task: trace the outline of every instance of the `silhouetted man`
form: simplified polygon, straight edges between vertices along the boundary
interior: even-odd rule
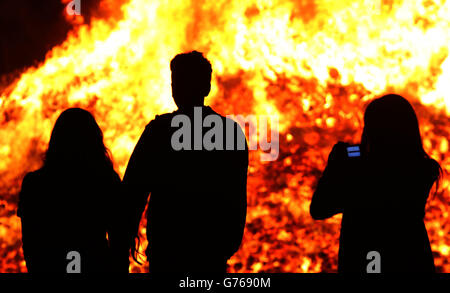
[[[237,123],[218,114],[209,107],[204,105],[204,98],[209,94],[212,69],[210,63],[201,53],[195,51],[178,55],[171,61],[172,81],[172,95],[179,110],[158,116],[147,125],[135,148],[128,165],[123,182],[132,210],[130,219],[136,237],[140,217],[146,205],[148,194],[151,193],[148,208],[147,234],[149,246],[146,252],[149,262],[151,272],[226,272],[226,261],[238,250],[242,239],[246,215],[246,186],[248,162],[248,151],[245,136]]]

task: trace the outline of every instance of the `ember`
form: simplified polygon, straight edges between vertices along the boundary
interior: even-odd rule
[[[122,177],[138,137],[146,125],[155,115],[176,109],[171,97],[169,61],[178,53],[195,49],[204,52],[214,67],[212,91],[206,101],[221,114],[274,115],[279,119],[280,143],[279,158],[273,162],[261,162],[257,151],[251,152],[248,183],[248,217],[243,243],[238,253],[229,261],[229,272],[336,272],[340,216],[316,223],[309,215],[309,206],[312,194],[332,146],[338,140],[357,143],[361,133],[363,110],[368,101],[381,94],[392,91],[403,95],[412,102],[419,118],[425,150],[440,163],[446,173],[450,171],[449,142],[450,89],[449,84],[450,2],[439,0],[415,1],[379,0],[379,5],[373,5],[373,0],[335,1],[280,0],[156,1],[131,0],[122,6],[120,19],[92,19],[89,25],[78,25],[63,44],[52,49],[42,64],[26,69],[13,83],[0,84],[0,272],[26,272],[21,249],[20,219],[15,216],[21,181],[25,173],[39,167],[54,123],[61,111],[69,107],[82,107],[93,113],[104,132],[105,141],[112,153],[116,169]],[[438,272],[450,272],[449,180],[445,177],[436,196],[429,198],[426,215],[426,223]],[[147,270],[133,263],[129,271],[138,272]],[[145,235],[144,222],[140,231]]]

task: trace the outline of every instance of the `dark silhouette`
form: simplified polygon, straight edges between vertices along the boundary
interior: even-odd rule
[[[71,251],[77,251],[80,255],[81,273],[110,272],[128,272],[128,243],[123,241],[124,228],[118,213],[120,202],[120,178],[114,170],[106,148],[103,143],[103,135],[93,116],[87,111],[77,108],[72,108],[64,111],[56,121],[51,136],[43,167],[36,171],[28,173],[24,178],[19,198],[18,215],[22,221],[22,232],[23,250],[28,272],[33,273],[53,272],[64,274],[71,259],[67,260],[67,254]],[[107,239],[108,232],[109,244]]]
[[[135,148],[128,165],[123,182],[129,198],[132,212],[132,229],[136,237],[140,218],[145,207],[149,193],[147,232],[149,246],[146,252],[149,262],[150,272],[226,272],[226,262],[238,249],[242,240],[246,216],[246,185],[248,161],[248,152],[244,134],[237,123],[216,113],[209,107],[203,105],[204,99],[209,93],[212,69],[210,63],[198,52],[194,51],[189,53],[177,55],[171,62],[173,99],[178,107],[177,111],[158,116],[147,125]],[[234,150],[194,150],[194,112],[199,109],[203,112],[200,118],[211,115],[219,118],[225,126],[228,121],[234,128]],[[171,140],[174,133],[180,127],[171,127],[172,118],[186,115],[192,123],[189,129],[192,140],[191,149],[174,150]],[[243,149],[237,150],[236,143],[243,140]],[[224,134],[223,145],[227,143],[224,128],[219,131]],[[203,127],[203,135],[212,127]],[[136,248],[132,245],[133,256]]]
[[[67,19],[66,7],[70,1],[63,2],[59,0],[47,0],[43,6],[39,1],[31,0],[22,0],[18,1],[0,1],[0,35],[2,39],[0,43],[0,76],[2,76],[2,84],[5,84],[3,78],[10,78],[12,83],[19,75],[23,71],[28,67],[42,63],[46,58],[47,54],[52,48],[61,44],[66,40],[68,34],[74,27]],[[80,6],[84,24],[90,24],[94,18],[99,18],[103,15],[117,15],[117,11],[125,0],[115,1],[118,5],[100,5],[101,0],[86,1]],[[11,76],[6,75],[12,72]]]
[[[339,143],[334,146],[328,158],[328,164],[319,182],[311,202],[310,213],[314,219],[325,219],[339,213],[343,213],[341,229],[339,253],[339,272],[351,272],[366,273],[368,263],[367,254],[371,251],[377,251],[380,255],[381,272],[434,272],[435,268],[427,232],[423,221],[427,199],[433,184],[439,181],[442,171],[438,163],[427,155],[423,148],[416,114],[407,100],[400,96],[391,94],[372,101],[365,111],[360,157],[348,157],[346,148],[349,144]]]

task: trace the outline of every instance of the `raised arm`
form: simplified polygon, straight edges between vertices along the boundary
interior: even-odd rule
[[[131,235],[128,227],[126,214],[123,210],[124,196],[122,189],[120,178],[115,172],[112,172],[111,176],[106,185],[108,188],[105,195],[108,202],[108,206],[107,215],[108,219],[107,224],[108,238],[111,252],[112,262],[112,271],[120,273],[128,273],[129,263],[129,247]]]

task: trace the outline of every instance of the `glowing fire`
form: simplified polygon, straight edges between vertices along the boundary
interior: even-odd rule
[[[280,123],[280,158],[275,162],[260,163],[258,153],[251,153],[248,184],[248,219],[242,247],[229,262],[229,272],[305,272],[336,271],[340,216],[321,222],[314,222],[309,215],[309,205],[312,193],[331,147],[337,140],[355,142],[361,134],[363,106],[377,95],[390,91],[405,95],[414,105],[419,117],[426,150],[448,172],[450,168],[449,147],[450,79],[450,3],[444,0],[408,1],[397,0],[321,1],[264,0],[168,1],[132,0],[122,6],[121,19],[94,20],[90,26],[80,25],[70,34],[65,42],[49,52],[45,62],[36,68],[29,68],[11,85],[2,85],[0,126],[0,272],[26,272],[21,250],[20,220],[15,216],[18,192],[24,174],[39,167],[54,122],[63,109],[73,106],[89,109],[95,116],[104,132],[105,140],[113,155],[116,169],[123,176],[128,159],[141,132],[154,115],[176,109],[171,99],[169,62],[177,53],[194,49],[202,51],[212,63],[214,71],[212,91],[206,102],[223,114],[251,114],[278,115]],[[444,179],[440,193],[428,203],[426,222],[437,267],[441,272],[450,272],[449,179]],[[145,270],[133,265],[131,271]]]

